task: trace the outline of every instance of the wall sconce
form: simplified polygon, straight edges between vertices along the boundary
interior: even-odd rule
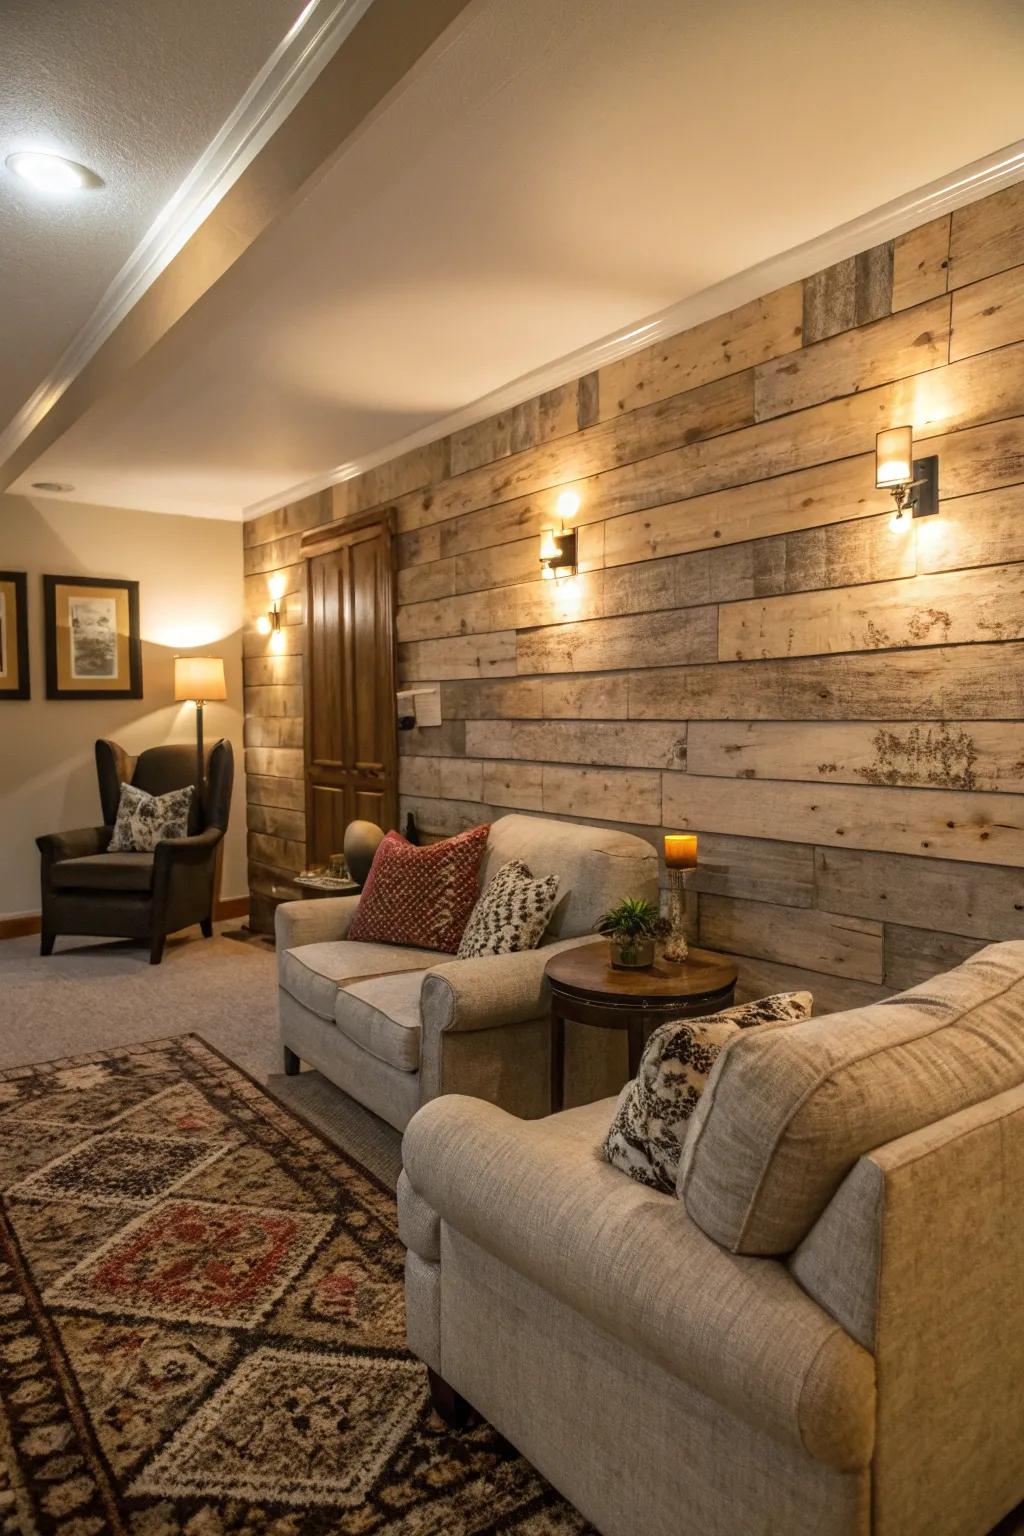
[[[560,494],[555,509],[560,520],[560,527],[542,529],[540,540],[540,558],[543,579],[574,575],[577,570],[577,531],[573,528],[566,528],[565,524],[575,517],[580,505],[580,499],[576,491],[566,490]]]
[[[876,488],[890,490],[896,507],[893,523],[898,524],[903,517],[905,507],[909,508],[914,518],[933,515],[939,511],[938,485],[938,455],[914,460],[913,455],[913,428],[908,425],[882,430],[876,436]]]
[[[256,627],[259,634],[270,637],[270,648],[273,653],[280,653],[284,650],[285,638],[282,629],[281,603],[284,596],[286,584],[284,577],[279,575],[271,578],[269,582],[269,590],[271,601],[271,607],[268,613],[257,618]]]

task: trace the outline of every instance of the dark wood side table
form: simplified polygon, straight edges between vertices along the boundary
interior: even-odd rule
[[[636,1075],[648,1034],[664,1020],[708,1014],[732,1005],[737,974],[736,967],[728,957],[691,947],[687,961],[678,964],[660,958],[647,970],[622,970],[611,967],[608,941],[600,940],[560,952],[549,961],[545,971],[551,990],[551,1113],[561,1110],[564,1100],[564,1026],[566,1020],[609,1029],[622,1029],[628,1032],[629,1073]]]

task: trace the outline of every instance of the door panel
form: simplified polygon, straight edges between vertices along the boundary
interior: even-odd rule
[[[311,531],[302,542],[307,565],[306,729],[307,859],[320,864],[342,848],[344,829],[353,818],[369,819],[388,829],[397,824],[397,762],[395,712],[394,579],[391,524],[388,515],[368,514],[338,525],[326,525]]]

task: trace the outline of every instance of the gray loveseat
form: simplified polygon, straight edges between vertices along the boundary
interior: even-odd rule
[[[453,1414],[466,1398],[607,1536],[982,1536],[1024,1497],[1024,941],[991,946],[951,973],[879,1005],[738,1037],[720,1056],[689,1128],[675,1197],[640,1185],[601,1160],[599,1147],[616,1107],[614,1098],[528,1124],[466,1097],[443,1098],[423,1108],[405,1132],[399,1199],[410,1346],[434,1373],[435,1404]]]
[[[592,941],[595,923],[606,909],[628,895],[657,899],[658,861],[653,847],[630,833],[515,814],[493,823],[481,872],[481,889],[510,858],[523,858],[535,876],[560,875],[559,899],[541,947],[534,951],[464,960],[427,950],[348,941],[345,937],[359,897],[283,903],[276,912],[281,1037],[287,1071],[297,1071],[302,1060],[312,1065],[351,1096],[401,1130],[421,1104],[447,1092],[475,1095],[524,1118],[545,1115],[549,1109],[549,1031],[544,966],[557,949]],[[608,1092],[625,1077],[624,1036],[579,1041],[569,1025],[566,1043],[566,1080],[569,1093],[581,1101]]]

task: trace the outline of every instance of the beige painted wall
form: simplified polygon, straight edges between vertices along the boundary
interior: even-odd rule
[[[230,898],[246,894],[244,788],[242,763],[241,528],[233,523],[31,499],[0,495],[0,568],[28,572],[31,700],[0,703],[0,918],[39,911],[37,834],[98,824],[100,816],[93,752],[96,737],[112,737],[133,753],[165,742],[194,740],[194,709],[173,702],[173,655],[191,650],[224,657],[230,701],[206,707],[207,739],[225,736],[233,742],[236,758],[235,796],[223,867],[222,895]],[[141,700],[81,702],[46,699],[42,594],[43,573],[115,577],[139,580],[144,694]]]

